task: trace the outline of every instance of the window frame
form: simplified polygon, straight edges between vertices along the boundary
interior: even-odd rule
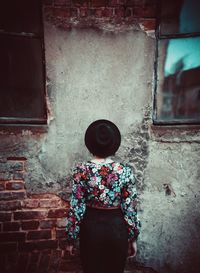
[[[47,96],[46,87],[46,68],[45,63],[46,65],[45,56],[45,49],[44,34],[44,30],[43,9],[43,4],[42,0],[38,0],[39,6],[39,10],[40,24],[41,28],[40,33],[26,32],[16,32],[0,30],[0,36],[4,36],[3,35],[11,37],[17,37],[31,39],[36,39],[40,42],[42,59],[41,58],[42,74],[42,83],[41,95],[44,99],[43,112],[44,110],[44,116],[39,118],[31,117],[30,118],[10,116],[9,117],[5,116],[0,116],[0,126],[14,125],[15,126],[20,125],[18,126],[28,125],[32,126],[33,125],[47,125],[48,112],[47,109],[47,103],[46,94]]]
[[[162,18],[161,19],[162,1],[164,1],[165,0],[161,0],[157,5],[157,16],[156,21],[155,36],[156,40],[155,47],[155,51],[154,72],[154,76],[153,97],[153,116],[152,114],[153,125],[164,125],[168,126],[173,125],[200,125],[200,115],[198,119],[194,118],[195,119],[182,118],[184,119],[175,119],[167,120],[161,119],[157,117],[157,110],[158,106],[157,102],[158,88],[158,77],[159,73],[158,68],[159,48],[159,40],[174,39],[191,38],[196,37],[200,37],[200,32],[183,33],[169,34],[161,34],[161,27],[160,29]]]

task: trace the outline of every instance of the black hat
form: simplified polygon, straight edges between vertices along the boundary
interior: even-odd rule
[[[85,144],[89,151],[94,155],[104,158],[115,154],[119,147],[121,142],[121,137],[120,132],[118,128],[115,124],[110,121],[102,119],[101,120],[97,120],[90,124],[86,131],[85,136]]]

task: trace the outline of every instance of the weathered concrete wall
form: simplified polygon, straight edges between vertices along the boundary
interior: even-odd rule
[[[34,223],[39,221],[38,211],[42,209],[39,205],[27,208],[24,204],[30,199],[35,204],[35,198],[44,198],[42,194],[50,193],[58,195],[68,201],[71,188],[69,181],[71,167],[78,161],[87,160],[91,157],[84,145],[84,133],[89,124],[96,119],[103,118],[109,119],[115,122],[122,132],[122,145],[117,156],[121,160],[135,162],[135,170],[139,185],[143,186],[142,176],[147,163],[148,147],[148,136],[146,120],[149,116],[149,106],[151,102],[151,85],[153,74],[153,54],[149,55],[154,49],[154,40],[135,27],[121,30],[109,31],[102,29],[89,28],[83,29],[75,28],[68,30],[59,29],[46,21],[45,28],[45,43],[47,78],[47,91],[49,103],[49,123],[47,128],[9,128],[2,128],[0,147],[2,162],[2,167],[6,172],[7,159],[17,161],[22,160],[27,164],[23,176],[26,190],[16,210],[23,211],[20,219],[16,219],[12,226],[18,225],[19,229],[16,234],[22,233],[25,247],[30,246],[30,250],[38,251],[42,243],[48,247],[52,244],[49,240],[53,240],[53,247],[57,248],[61,256],[65,255],[59,242],[64,239],[59,235],[54,236],[56,228],[62,229],[56,226],[58,219],[49,225],[45,231],[49,236],[48,241],[44,243],[44,232],[40,226],[33,227]],[[4,220],[8,215],[15,215],[10,205],[16,195],[13,191],[9,192],[7,187],[10,178],[13,183],[17,183],[13,178],[12,169],[11,176],[6,180],[7,173],[2,174],[3,179],[1,196],[4,203],[9,202],[6,207],[3,203],[2,208],[6,208],[6,217],[3,213]],[[32,221],[32,226],[25,231],[20,229],[27,220]],[[31,238],[32,228],[39,241],[32,242],[36,237]],[[8,232],[5,225],[2,225],[3,235]],[[64,270],[69,271],[71,267],[68,261]],[[48,212],[42,220],[49,221]],[[22,245],[18,245],[12,244],[13,250]],[[55,256],[54,252],[48,255],[48,259]],[[37,215],[32,218],[32,208]],[[33,258],[29,255],[30,264]],[[27,269],[30,266],[28,261]]]
[[[145,189],[141,196],[141,200],[143,224],[143,231],[139,253],[139,259],[147,264],[149,264],[160,272],[199,272],[200,239],[199,234],[200,214],[199,210],[200,206],[199,197],[200,193],[199,180],[199,165],[200,145],[196,143],[184,142],[174,142],[175,136],[171,135],[171,142],[150,141],[148,166],[146,170],[145,181]]]
[[[1,128],[0,135],[0,149],[2,168],[0,172],[0,177],[2,189],[1,202],[3,208],[3,202],[10,202],[9,196],[13,197],[13,192],[8,196],[7,188],[10,180],[17,185],[24,183],[26,200],[22,200],[16,209],[27,210],[22,205],[32,198],[34,203],[34,194],[40,194],[44,200],[44,194],[50,193],[58,195],[65,200],[69,199],[70,189],[69,180],[71,167],[78,161],[87,160],[90,156],[84,145],[84,132],[88,125],[95,119],[104,118],[114,121],[120,129],[122,134],[122,144],[116,156],[117,159],[130,162],[133,166],[135,171],[140,199],[139,214],[143,225],[138,244],[138,253],[136,261],[140,264],[154,268],[159,273],[198,273],[200,266],[200,239],[199,230],[200,226],[199,177],[200,134],[198,128],[169,128],[152,126],[152,98],[155,39],[141,30],[138,24],[132,24],[127,27],[123,24],[117,25],[104,24],[95,28],[88,25],[83,28],[77,27],[75,20],[69,28],[58,28],[55,24],[45,21],[45,41],[47,80],[47,90],[49,105],[49,123],[47,128]],[[23,179],[19,178],[18,169],[16,180],[6,172],[7,159],[13,161],[24,161],[26,167],[23,171]],[[76,271],[75,262],[67,257],[67,265],[63,266],[62,271]],[[55,236],[55,228],[62,228],[53,222],[51,226],[51,239],[58,240]],[[56,251],[52,254],[57,261],[60,256],[64,257],[63,250]],[[57,263],[51,271],[56,272]],[[133,268],[134,264],[130,261],[129,266]],[[30,209],[38,210],[37,206]],[[1,231],[5,225],[0,225]],[[28,219],[16,219],[22,221]],[[59,242],[54,243],[57,247]],[[46,255],[50,256],[47,250]],[[51,209],[47,206],[46,210]]]
[[[88,29],[63,31],[47,23],[45,29],[45,41],[47,76],[47,89],[51,115],[47,131],[42,133],[36,130],[26,129],[8,132],[7,129],[2,129],[0,149],[2,157],[23,157],[28,158],[27,166],[29,171],[26,183],[27,190],[31,193],[48,191],[57,192],[65,186],[67,175],[74,162],[86,159],[90,156],[84,145],[84,133],[88,125],[93,121],[100,118],[106,118],[114,121],[119,127],[122,133],[122,137],[126,139],[128,134],[133,133],[141,125],[146,109],[151,101],[151,85],[153,73],[153,53],[150,57],[148,52],[153,52],[154,40],[141,31],[107,32],[102,30]],[[120,157],[124,157],[127,149],[126,144],[122,144],[119,152]]]

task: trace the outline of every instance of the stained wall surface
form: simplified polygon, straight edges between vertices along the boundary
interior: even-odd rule
[[[154,79],[153,79],[155,55],[155,38],[136,25],[126,28],[91,27],[63,29],[56,26],[49,21],[45,21],[45,44],[47,83],[47,94],[49,117],[47,128],[1,128],[0,134],[1,172],[1,183],[4,191],[10,177],[5,176],[6,170],[3,166],[7,160],[25,162],[25,168],[17,170],[18,175],[22,171],[26,190],[26,198],[36,195],[46,200],[49,196],[43,194],[53,194],[53,200],[57,200],[60,209],[61,205],[55,194],[63,200],[66,209],[71,189],[70,179],[71,169],[78,161],[87,160],[91,157],[84,145],[84,133],[87,127],[92,121],[102,118],[112,120],[119,128],[122,134],[122,144],[116,156],[117,160],[128,162],[134,167],[140,201],[138,210],[142,223],[141,235],[138,242],[138,254],[136,260],[141,265],[152,268],[156,271],[162,273],[199,273],[200,237],[199,231],[200,225],[200,206],[199,197],[200,193],[199,178],[200,138],[198,129],[186,127],[180,128],[161,128],[152,125],[152,116]],[[2,194],[1,202],[11,202],[9,198]],[[74,268],[64,267],[63,272],[75,272]],[[61,212],[62,224],[57,222],[57,228],[64,228]],[[37,204],[24,208],[37,209]],[[45,217],[53,218],[52,214],[48,212]],[[45,230],[53,226],[45,226]],[[15,209],[21,210],[20,206]]]

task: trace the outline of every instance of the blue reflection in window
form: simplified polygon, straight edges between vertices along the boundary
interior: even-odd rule
[[[165,72],[164,70],[165,76],[167,76],[173,74],[174,74],[179,71],[182,70],[182,71],[191,69],[200,66],[200,37],[194,37],[192,38],[188,38],[170,39],[169,43],[168,44],[167,52],[165,64]]]

